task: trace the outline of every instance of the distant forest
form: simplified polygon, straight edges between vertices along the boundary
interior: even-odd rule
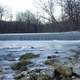
[[[40,1],[36,2],[37,5],[39,3],[38,7],[39,6],[38,10],[40,7],[40,11],[42,10],[43,15],[42,13],[41,15],[39,11],[38,13],[37,11],[36,15],[30,11],[28,10],[27,10],[24,12],[20,12],[16,14],[16,18],[14,22],[13,20],[13,16],[9,11],[9,10],[2,6],[0,6],[0,33],[39,33],[44,32],[42,33],[47,32],[57,32],[72,31],[76,31],[78,30],[79,32],[80,28],[80,0],[55,0],[57,1],[56,4],[61,7],[61,15],[59,19],[56,19],[55,15],[54,17],[54,0],[47,0],[48,2],[48,3],[42,0],[38,0]],[[47,16],[44,15],[46,14]]]
[[[12,22],[14,21],[10,22],[11,21],[8,22],[4,21],[0,21],[0,33],[39,33],[44,32],[42,33],[47,32],[58,32],[71,31],[75,31],[80,29],[80,27],[77,27],[70,23],[68,22],[70,21],[63,22],[59,22],[59,24],[56,23],[54,24],[49,23],[51,24],[48,23],[44,24],[39,23],[41,24],[31,24],[33,23],[29,24],[31,23],[21,22],[16,21]]]

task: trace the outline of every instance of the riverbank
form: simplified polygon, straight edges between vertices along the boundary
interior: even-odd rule
[[[46,67],[40,68],[43,66],[38,64],[40,64],[39,62],[35,68],[36,63],[33,63],[32,57],[33,59],[41,57],[39,55],[41,54],[36,55],[32,53],[26,53],[20,56],[19,58],[19,62],[16,63],[12,65],[12,69],[16,71],[16,73],[15,80],[56,80],[54,79],[59,80],[75,80],[80,79],[80,63],[79,65],[80,58],[80,54],[78,54],[78,52],[74,50],[71,50],[71,53],[72,55],[68,57],[64,57],[62,55],[62,57],[61,59],[60,56],[59,55],[57,56],[55,55],[47,56],[47,60],[43,61],[42,64]],[[63,58],[65,58],[62,63],[61,60]],[[55,52],[55,54],[59,54],[58,52]],[[75,54],[72,54],[73,53]]]
[[[41,74],[47,71],[47,72],[52,71],[52,69],[49,65],[45,65],[45,61],[51,58],[53,58],[54,60],[54,57],[56,62],[58,62],[62,64],[62,65],[66,64],[65,66],[67,65],[69,67],[72,65],[67,63],[72,63],[73,60],[71,59],[76,59],[72,57],[74,57],[74,55],[76,55],[76,52],[74,51],[77,51],[77,54],[78,55],[80,55],[80,41],[0,41],[0,54],[1,52],[0,57],[0,65],[1,65],[3,69],[3,73],[4,79],[2,80],[14,80],[15,77],[21,73],[34,72],[36,70],[38,73],[40,70]],[[19,59],[21,55],[25,54],[26,53],[32,53],[36,55],[40,55],[37,57],[32,59],[31,62],[32,63],[34,63],[26,66],[30,68],[26,71],[24,69],[24,68],[19,69],[22,70],[23,70],[25,71],[20,71],[19,73],[15,72],[16,71],[12,69],[11,66],[12,65],[19,62],[22,59]],[[77,65],[80,64],[80,59],[78,59],[78,57],[78,56],[75,56],[78,60],[77,61],[74,67],[76,68],[74,69],[76,73],[77,72],[80,73],[80,68],[79,70],[80,66]],[[28,58],[33,58],[29,56]],[[75,62],[74,60],[73,64]],[[25,80],[24,78],[23,80]],[[54,69],[53,70],[54,72]],[[52,72],[51,73],[52,75]]]

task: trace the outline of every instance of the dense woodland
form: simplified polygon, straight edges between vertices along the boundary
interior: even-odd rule
[[[71,24],[68,22],[67,21],[63,23],[64,22],[60,22],[59,24],[54,23],[56,24],[48,24],[50,23],[42,24],[37,24],[39,25],[35,24],[31,24],[23,22],[18,22],[16,21],[12,22],[8,21],[10,22],[2,21],[0,21],[0,33],[37,33],[41,32],[39,33],[44,32],[42,33],[47,32],[57,32],[68,31],[72,31],[79,30],[80,28],[78,28],[72,24]],[[60,25],[60,26],[59,27],[59,25]]]
[[[13,16],[9,11],[9,10],[2,6],[0,6],[0,33],[32,33],[47,32],[57,32],[72,31],[80,30],[80,0],[56,0],[56,3],[59,7],[60,5],[61,11],[61,15],[59,19],[56,19],[56,17],[54,15],[55,10],[54,9],[55,7],[54,0],[47,0],[47,2],[44,1],[46,0],[38,0],[38,3],[37,0],[35,0],[37,5],[38,7],[39,5],[38,9],[39,11],[39,7],[41,12],[42,10],[43,14],[40,14],[40,12],[37,12],[36,15],[30,11],[28,10],[27,10],[24,12],[20,12],[16,14],[16,18],[14,22],[13,20]],[[47,17],[45,15],[46,13]]]

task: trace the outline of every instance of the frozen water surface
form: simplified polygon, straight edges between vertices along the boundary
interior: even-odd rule
[[[44,41],[46,40],[42,41],[20,41],[18,40],[14,41],[16,40],[11,41],[7,40],[8,41],[0,41],[0,65],[1,65],[3,69],[3,74],[4,72],[3,76],[3,80],[15,80],[13,79],[14,75],[14,71],[10,68],[10,65],[14,63],[16,61],[11,61],[11,59],[17,60],[17,58],[20,58],[18,57],[26,52],[29,53],[29,52],[37,54],[40,54],[40,57],[32,60],[36,65],[35,65],[35,67],[32,68],[39,67],[41,66],[39,66],[37,66],[37,65],[42,65],[44,66],[42,63],[45,59],[46,61],[47,56],[48,56],[54,55],[59,56],[58,59],[62,59],[61,61],[63,62],[68,59],[64,57],[68,57],[74,54],[75,53],[70,52],[70,50],[74,49],[80,51],[80,40],[71,41],[67,40],[62,40],[64,41],[60,40],[54,40]],[[42,66],[40,67],[44,68]],[[57,52],[59,53],[56,53]],[[77,69],[76,70],[77,72]]]

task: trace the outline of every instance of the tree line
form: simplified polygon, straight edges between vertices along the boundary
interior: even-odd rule
[[[38,10],[35,15],[34,13],[33,13],[29,10],[27,10],[23,12],[19,12],[16,14],[16,18],[14,22],[13,20],[13,16],[9,10],[10,9],[3,8],[5,7],[0,6],[0,33],[31,33],[46,32],[55,32],[70,31],[74,31],[78,30],[79,32],[80,28],[80,0],[34,0],[36,4],[37,8],[38,6]],[[56,9],[54,8],[56,8],[55,5],[57,5],[61,8],[60,10],[61,14],[59,18],[60,19],[56,19],[55,15],[54,14]]]

